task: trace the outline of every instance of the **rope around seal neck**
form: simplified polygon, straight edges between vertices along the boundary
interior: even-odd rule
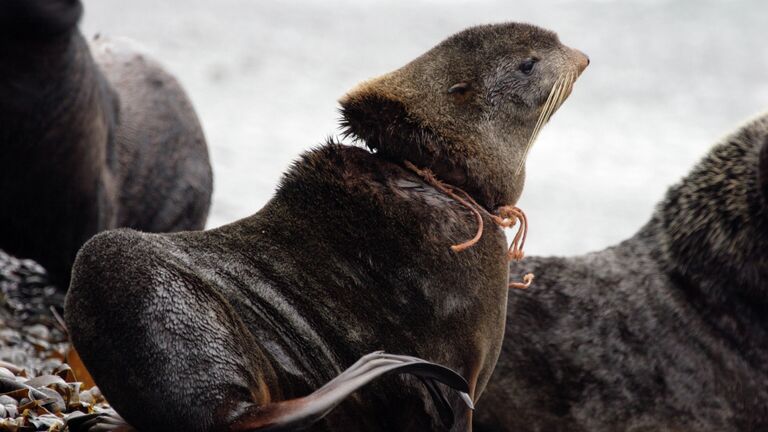
[[[513,227],[519,221],[520,225],[514,237],[506,254],[507,261],[520,261],[524,256],[523,248],[527,237],[528,223],[526,215],[520,208],[513,206],[502,206],[497,209],[498,215],[492,214],[479,204],[465,191],[459,188],[445,183],[438,179],[430,169],[420,169],[408,161],[404,161],[405,167],[414,172],[426,182],[472,211],[477,221],[478,226],[476,234],[473,238],[459,244],[452,245],[450,249],[456,252],[462,252],[478,243],[484,231],[484,223],[482,214],[488,215],[494,223],[505,229]],[[533,283],[534,276],[531,272],[523,276],[523,282],[510,282],[509,288],[526,289]]]

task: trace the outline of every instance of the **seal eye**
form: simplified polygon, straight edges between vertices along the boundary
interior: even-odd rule
[[[530,75],[533,71],[536,63],[538,61],[535,59],[528,59],[524,61],[519,65],[518,69],[526,75]]]
[[[451,86],[448,90],[448,94],[464,95],[466,93],[470,90],[470,86],[469,83],[465,82],[461,82]]]

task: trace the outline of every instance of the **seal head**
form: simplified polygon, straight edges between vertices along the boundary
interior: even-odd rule
[[[587,56],[562,44],[555,33],[528,24],[509,23],[474,27],[456,34],[400,69],[360,85],[341,99],[343,122],[347,134],[359,138],[371,149],[399,164],[406,160],[430,169],[450,184],[463,188],[489,210],[516,203],[523,189],[524,173],[521,169],[529,146],[539,129],[568,96],[575,80],[589,63]]]
[[[66,33],[76,26],[83,13],[83,8],[80,0],[4,0],[0,8],[0,35],[39,40]]]

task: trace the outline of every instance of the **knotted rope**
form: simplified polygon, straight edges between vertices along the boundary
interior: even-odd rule
[[[474,214],[478,225],[477,232],[473,238],[459,244],[452,245],[450,249],[456,252],[462,252],[478,243],[484,230],[483,214],[487,215],[499,226],[505,229],[510,228],[520,222],[518,230],[514,237],[506,254],[507,261],[520,261],[524,256],[524,247],[527,235],[528,227],[527,217],[520,208],[513,206],[502,206],[497,209],[497,214],[492,214],[479,204],[465,191],[459,188],[445,183],[438,179],[430,169],[420,169],[410,162],[404,161],[405,167],[414,172],[426,182],[464,206]],[[534,276],[531,272],[523,276],[523,282],[511,282],[508,287],[521,289],[528,288],[533,281]]]

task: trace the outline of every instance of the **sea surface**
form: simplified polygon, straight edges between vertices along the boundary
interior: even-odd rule
[[[526,21],[557,31],[563,42],[588,54],[592,61],[569,100],[548,124],[530,153],[526,190],[519,204],[531,220],[527,253],[539,255],[570,255],[601,249],[628,237],[646,222],[667,188],[682,178],[719,138],[768,107],[768,3],[764,0],[566,0],[508,1],[367,0],[281,1],[233,0],[84,0],[86,11],[83,29],[86,34],[130,38],[174,73],[185,86],[199,114],[209,142],[215,174],[215,192],[209,227],[220,226],[256,212],[271,196],[282,173],[299,154],[338,133],[338,98],[359,82],[401,66],[451,34],[471,25],[507,21]]]

